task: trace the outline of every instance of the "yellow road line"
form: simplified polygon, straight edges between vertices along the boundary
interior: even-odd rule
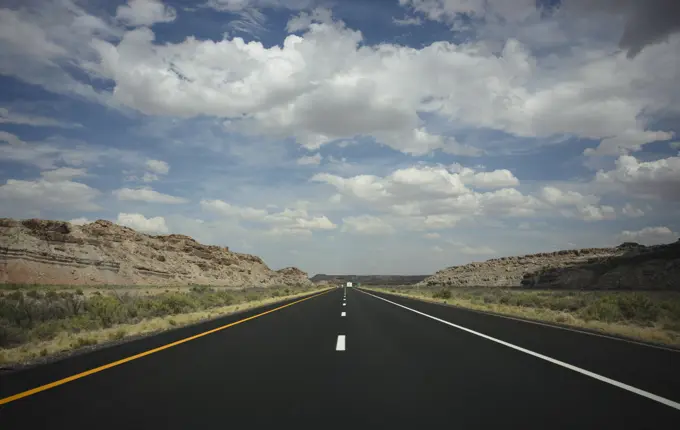
[[[131,356],[70,376],[20,393],[0,399],[0,405],[6,404],[67,383],[137,359],[193,340],[225,329],[282,309],[293,305],[327,293],[333,290],[328,290],[320,293],[261,313],[208,331],[201,333]]]

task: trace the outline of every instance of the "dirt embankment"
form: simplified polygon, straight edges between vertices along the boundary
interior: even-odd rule
[[[73,225],[67,222],[35,219],[22,220],[0,219],[0,283],[71,285],[188,285],[240,286],[311,285],[306,273],[296,268],[288,268],[277,271],[272,270],[257,256],[232,252],[226,247],[199,244],[192,237],[176,234],[152,236],[103,220],[80,226]]]
[[[493,259],[482,262],[450,267],[440,271],[422,281],[419,285],[450,287],[519,287],[555,289],[647,289],[664,290],[671,289],[680,290],[680,241],[666,245],[646,246],[633,243],[625,243],[615,248],[589,248]]]

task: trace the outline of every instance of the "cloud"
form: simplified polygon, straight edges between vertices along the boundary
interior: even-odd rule
[[[600,206],[592,205],[586,205],[577,207],[577,213],[582,220],[589,221],[611,220],[616,218],[616,212],[614,208],[610,206],[604,205]]]
[[[44,178],[33,180],[23,180],[9,179],[4,185],[0,185],[0,198],[3,202],[3,212],[19,216],[30,211],[36,211],[40,212],[57,210],[69,212],[76,211],[95,211],[101,208],[93,201],[100,195],[99,191],[82,183],[71,181],[68,175],[64,176],[63,172],[51,174],[49,172],[44,174]]]
[[[541,195],[544,200],[549,203],[556,206],[580,206],[598,203],[600,199],[596,196],[592,195],[586,195],[573,191],[563,191],[555,187],[550,186],[542,187]]]
[[[286,30],[291,33],[294,33],[309,29],[313,23],[332,24],[333,20],[331,10],[324,8],[315,8],[311,13],[303,12],[289,20],[286,26]]]
[[[492,255],[497,254],[495,250],[487,246],[464,246],[457,250],[463,254],[472,255]]]
[[[361,215],[359,216],[352,216],[343,218],[342,231],[358,234],[373,235],[382,235],[391,234],[395,231],[393,227],[382,220],[380,218],[369,215]]]
[[[475,173],[471,168],[463,168],[460,172],[461,178],[464,184],[477,188],[483,188],[487,189],[498,188],[515,187],[520,184],[519,180],[507,169],[500,169],[489,172],[479,172]]]
[[[402,19],[393,18],[392,22],[396,25],[399,26],[419,26],[423,23],[420,17],[416,16],[414,17],[406,17]]]
[[[497,251],[488,246],[482,245],[470,245],[456,240],[448,239],[445,242],[449,245],[453,246],[455,251],[462,254],[467,255],[484,255],[491,256],[497,254]]]
[[[573,0],[563,3],[566,10],[584,14],[595,14],[604,12],[613,15],[623,17],[624,25],[619,44],[621,48],[626,50],[629,58],[635,57],[647,46],[669,40],[669,36],[680,31],[680,4],[673,0],[654,0],[641,2],[635,1],[628,1],[624,2],[608,0]]]
[[[386,44],[373,47],[358,48],[363,36],[339,22],[312,25],[302,36],[289,35],[281,46],[266,48],[256,42],[246,43],[238,37],[217,42],[190,40],[175,44],[156,45],[151,30],[140,29],[126,33],[119,45],[96,41],[95,46],[101,56],[100,73],[116,82],[113,96],[118,102],[146,113],[182,116],[212,115],[228,118],[244,118],[230,124],[232,130],[281,138],[294,135],[300,145],[312,150],[334,140],[362,135],[373,136],[381,143],[403,152],[418,155],[438,149],[468,155],[480,154],[479,149],[460,144],[453,138],[434,134],[423,127],[418,113],[432,113],[463,125],[490,128],[525,137],[546,137],[565,133],[602,141],[600,147],[589,155],[636,150],[649,141],[669,138],[670,132],[646,129],[639,116],[643,110],[663,106],[668,95],[656,90],[671,84],[675,74],[654,81],[650,78],[656,60],[629,65],[627,59],[595,52],[580,54],[597,60],[573,58],[570,63],[550,65],[563,70],[557,80],[532,57],[525,46],[511,39],[497,56],[479,44],[456,44],[440,42],[418,49]],[[638,88],[649,88],[649,96],[640,98],[629,91],[634,84]],[[598,98],[588,97],[580,88],[601,87]],[[217,66],[224,62],[241,65],[232,72]]]
[[[15,135],[4,131],[0,131],[0,160],[35,166],[41,169],[52,169],[61,164],[69,166],[79,166],[95,164],[103,160],[110,162],[117,161],[124,164],[133,164],[138,162],[138,153],[127,150],[90,145],[83,142],[65,139],[55,136],[39,142],[25,142]]]
[[[164,175],[168,173],[170,168],[168,163],[163,161],[150,159],[146,161],[146,167],[152,172],[156,174],[160,174]]]
[[[431,215],[425,216],[422,221],[424,228],[429,229],[445,229],[453,227],[464,217],[460,215],[443,214],[439,215]]]
[[[616,218],[616,212],[613,207],[606,205],[598,205],[600,198],[594,195],[584,195],[578,192],[572,191],[564,191],[558,188],[550,186],[546,186],[541,189],[541,195],[542,199],[557,208],[573,207],[573,209],[560,209],[560,213],[567,217],[575,217],[585,221],[592,221],[611,220]]]
[[[47,181],[52,182],[67,181],[77,177],[80,177],[88,175],[86,169],[80,168],[79,169],[66,167],[62,167],[54,170],[46,171],[41,172],[41,176]]]
[[[159,180],[159,179],[158,175],[151,173],[147,172],[146,171],[142,177],[142,181],[147,183]]]
[[[79,226],[91,223],[93,221],[87,218],[83,217],[78,217],[80,218],[76,218],[69,220],[70,223],[74,225],[79,225]]]
[[[25,114],[14,112],[4,107],[0,107],[0,123],[16,124],[23,125],[28,125],[36,127],[50,127],[73,128],[79,128],[83,126],[77,123],[65,122],[37,115]]]
[[[319,165],[321,161],[322,156],[318,153],[314,154],[316,155],[308,156],[304,156],[300,157],[297,161],[297,164],[302,165]]]
[[[214,213],[227,218],[235,218],[239,220],[254,222],[259,224],[265,228],[267,234],[282,235],[311,235],[314,230],[332,230],[338,227],[332,221],[325,216],[316,216],[310,215],[306,209],[301,208],[293,209],[287,208],[278,212],[269,212],[268,210],[230,204],[221,200],[202,200],[200,204],[203,210]]]
[[[129,227],[135,230],[146,233],[166,233],[169,231],[164,218],[159,216],[150,218],[146,218],[144,215],[137,213],[119,213],[116,220],[117,224]]]
[[[620,241],[627,242],[634,242],[646,245],[650,245],[663,244],[673,242],[678,239],[679,234],[670,230],[668,227],[662,226],[656,227],[646,227],[637,231],[627,231],[629,230],[622,231],[618,238]]]
[[[203,209],[228,217],[238,217],[245,220],[254,220],[263,219],[269,212],[265,210],[246,207],[235,206],[220,200],[201,200],[200,204]]]
[[[678,92],[668,90],[679,77],[675,67],[664,62],[678,48],[676,39],[632,59],[598,47],[573,49],[566,55],[546,60],[534,56],[529,46],[511,37],[497,50],[480,41],[462,43],[436,42],[418,49],[392,44],[367,45],[359,31],[349,29],[341,22],[319,14],[299,35],[290,35],[279,45],[268,46],[234,37],[218,41],[190,38],[174,43],[156,43],[154,33],[146,26],[125,32],[72,5],[70,9],[52,5],[46,13],[60,18],[58,28],[42,16],[26,10],[6,12],[6,38],[15,61],[2,62],[7,74],[58,92],[76,94],[113,106],[127,106],[149,114],[189,117],[205,115],[233,119],[230,129],[277,138],[294,137],[300,145],[313,149],[335,140],[367,135],[396,150],[417,155],[439,150],[464,155],[482,154],[481,149],[431,131],[420,117],[430,113],[460,127],[490,128],[521,137],[542,138],[564,134],[603,141],[590,155],[639,150],[646,143],[671,136],[670,131],[649,129],[649,114],[670,108],[677,110]],[[455,2],[421,1],[403,2],[436,19],[465,12],[484,17],[497,16],[511,22],[538,15],[533,1],[513,2]],[[281,7],[270,1],[214,2],[210,6],[227,11],[242,11],[265,7],[308,8],[310,2],[289,2]],[[100,90],[74,79],[61,63],[73,64],[89,74],[113,82],[112,90]],[[597,97],[588,96],[581,88],[599,88]],[[63,31],[78,22],[74,35]],[[18,38],[24,27],[31,38]],[[158,1],[135,4],[163,6]],[[122,10],[132,11],[132,6],[121,6]]]
[[[680,201],[680,157],[673,157],[663,158],[655,161],[641,162],[631,155],[618,157],[615,169],[608,171],[601,170],[597,172],[594,183],[598,185],[611,186],[614,190],[648,198],[660,198],[675,201]]]
[[[134,189],[128,188],[123,188],[113,191],[113,193],[119,200],[134,201],[141,201],[150,203],[169,204],[180,204],[189,203],[188,199],[183,198],[161,193],[154,190],[149,187],[142,187]]]
[[[427,233],[423,235],[424,238],[429,239],[437,239],[441,238],[441,235],[438,233]]]
[[[634,218],[636,218],[641,217],[645,215],[645,212],[639,208],[635,206],[630,203],[626,203],[624,207],[621,210],[622,214],[629,217]]]
[[[170,6],[164,5],[162,1],[158,0],[128,0],[128,4],[119,6],[116,12],[116,18],[121,21],[131,26],[148,26],[156,23],[171,22],[175,20],[177,15],[175,9]]]
[[[596,23],[603,13],[623,18],[623,29],[618,46],[627,51],[628,58],[634,58],[647,46],[668,40],[669,36],[680,31],[680,5],[674,0],[654,0],[642,2],[634,1],[600,0],[566,0],[552,5],[567,18],[574,20],[592,18],[592,22]],[[485,20],[487,24],[496,25],[512,23],[531,23],[531,18],[538,17],[546,2],[538,2],[531,0],[399,0],[400,4],[425,15],[428,19],[453,24],[455,28],[464,28],[462,17]]]
[[[31,2],[32,6],[25,2],[13,2],[17,9],[5,8],[0,9],[0,42],[3,48],[3,59],[0,63],[0,74],[14,77],[29,84],[38,85],[54,93],[71,95],[114,107],[108,96],[91,85],[92,79],[82,81],[75,77],[84,72],[94,77],[93,70],[89,68],[89,62],[94,60],[94,51],[89,42],[96,39],[112,40],[120,36],[120,30],[108,24],[105,20],[87,13],[83,7],[72,0]]]
[[[421,165],[398,169],[383,177],[372,175],[359,175],[347,178],[326,173],[315,174],[310,180],[331,185],[344,197],[354,202],[384,212],[389,212],[397,216],[412,219],[416,225],[428,228],[442,228],[451,227],[463,219],[469,219],[475,216],[532,216],[536,210],[543,209],[545,205],[536,197],[525,195],[513,188],[504,188],[487,192],[477,192],[466,186],[465,182],[486,187],[501,186],[506,182],[515,182],[514,176],[503,173],[498,175],[493,172],[489,175],[450,171],[441,166],[425,166]]]
[[[640,151],[644,144],[657,141],[663,141],[671,139],[676,135],[672,132],[634,130],[628,130],[616,136],[604,138],[597,148],[587,148],[584,152],[585,155],[618,155],[625,154],[632,152]]]
[[[58,92],[76,94],[113,106],[126,106],[148,114],[187,117],[207,115],[231,119],[230,130],[278,138],[294,137],[300,145],[312,149],[339,139],[370,136],[382,144],[408,154],[421,155],[438,150],[463,155],[481,155],[483,151],[453,137],[432,132],[420,117],[431,114],[459,127],[488,128],[520,137],[545,139],[559,134],[601,141],[597,148],[586,151],[587,155],[611,155],[637,151],[651,141],[672,139],[672,131],[653,129],[652,114],[679,110],[680,93],[673,89],[680,76],[680,69],[671,61],[680,46],[680,37],[670,37],[668,43],[652,45],[632,59],[608,45],[583,43],[580,29],[574,29],[574,46],[558,56],[542,58],[533,51],[531,41],[520,34],[503,34],[504,45],[495,46],[492,40],[471,40],[461,44],[440,41],[418,48],[386,43],[368,45],[359,31],[350,29],[321,9],[299,15],[307,20],[297,25],[303,34],[288,35],[281,43],[266,47],[258,42],[229,37],[218,41],[189,38],[173,43],[157,43],[153,31],[145,26],[126,32],[64,0],[40,13],[28,9],[7,10],[0,19],[0,36],[11,53],[2,72]],[[520,28],[527,21],[532,29],[556,27],[569,40],[567,10],[585,10],[588,29],[601,28],[582,1],[564,2],[559,13],[543,16],[533,0],[481,1],[402,0],[401,4],[439,21],[449,22],[464,14],[472,17],[480,37]],[[253,1],[211,1],[208,6],[228,12],[252,11],[264,8],[311,9],[313,1],[290,1],[280,5],[271,0]],[[114,85],[102,91],[74,78],[63,65],[67,63]],[[640,7],[630,15],[658,19],[666,3]],[[160,2],[139,0],[119,10],[164,10]],[[611,2],[594,9],[612,11]],[[596,97],[582,88],[599,88]],[[171,19],[164,11],[161,19]]]
[[[301,10],[310,9],[317,0],[208,0],[207,6],[219,11],[228,12],[235,12],[250,9],[263,9],[270,8],[296,10]]]
[[[262,33],[266,32],[267,28],[265,27],[266,17],[261,11],[255,8],[250,8],[231,12],[238,17],[230,20],[227,25],[228,29],[235,32],[239,32],[248,34],[256,38]]]

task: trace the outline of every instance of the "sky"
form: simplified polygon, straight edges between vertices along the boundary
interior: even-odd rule
[[[497,257],[572,248],[614,246],[628,240],[649,245],[676,241],[680,233],[680,16],[680,3],[674,0],[279,0],[128,0],[5,0],[0,7],[0,217],[60,219],[80,224],[104,218],[150,234],[182,233],[207,243],[261,256],[272,269],[295,266],[312,274],[428,274],[445,267]]]

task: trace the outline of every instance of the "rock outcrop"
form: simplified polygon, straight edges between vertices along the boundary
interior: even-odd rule
[[[71,285],[101,284],[118,285],[183,285],[194,284],[224,286],[263,286],[311,284],[305,272],[295,268],[289,268],[273,271],[257,256],[232,252],[225,247],[200,244],[191,237],[177,234],[152,236],[103,220],[80,226],[73,225],[67,222],[33,219],[19,221],[11,219],[0,219],[0,283]]]
[[[626,243],[613,248],[589,248],[493,259],[482,262],[450,267],[440,271],[422,281],[419,285],[451,287],[517,287],[563,289],[675,289],[680,290],[680,241],[665,245],[645,246],[634,243]]]

